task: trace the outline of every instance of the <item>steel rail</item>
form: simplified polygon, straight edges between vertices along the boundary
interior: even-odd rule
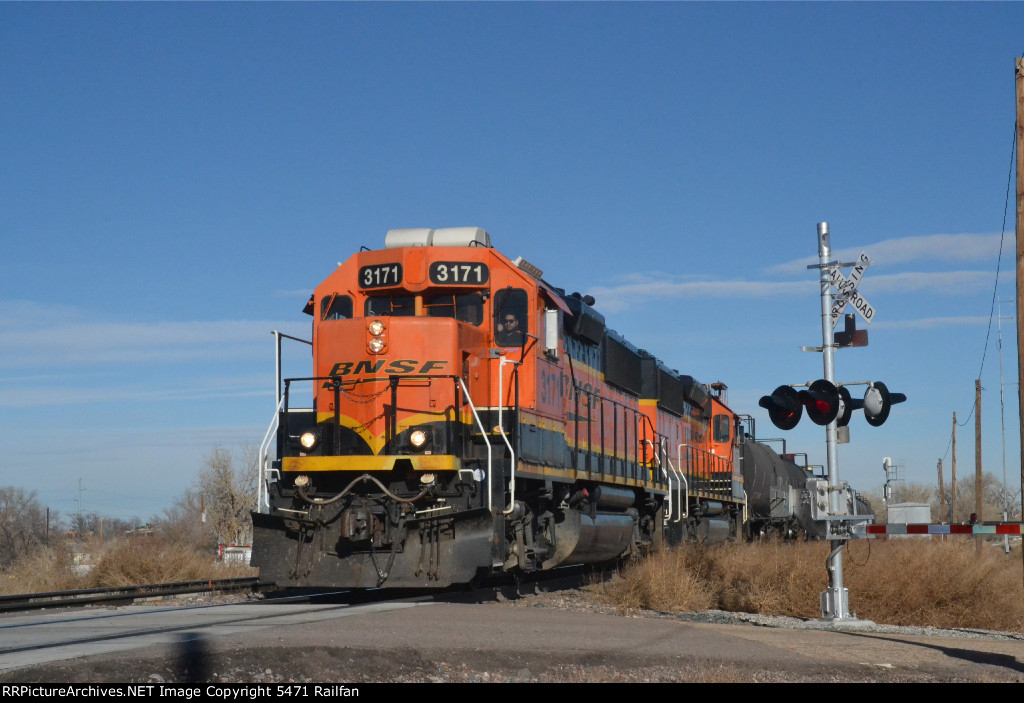
[[[258,577],[238,577],[234,578],[198,580],[177,582],[114,587],[108,587],[7,595],[0,596],[0,612],[61,607],[74,607],[94,604],[129,601],[178,595],[256,590],[258,586]]]

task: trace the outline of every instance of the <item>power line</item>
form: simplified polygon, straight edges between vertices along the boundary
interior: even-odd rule
[[[1010,166],[1004,203],[1004,210],[996,272],[985,342],[982,355],[981,363],[977,377],[980,379],[986,358],[991,334],[992,324],[995,314],[1000,269],[1004,242],[1011,185],[1014,173],[1016,149],[1016,132],[1017,126],[1015,120],[1011,147]]]
[[[1010,164],[1004,201],[1004,210],[1000,236],[1000,244],[997,259],[997,264],[989,317],[981,361],[977,378],[980,380],[987,356],[987,351],[991,335],[992,323],[995,316],[996,303],[998,298],[998,286],[1006,227],[1010,194],[1015,168],[1017,120],[1014,120],[1013,137],[1011,141]],[[962,423],[956,423],[960,426],[965,426],[971,419],[977,407],[977,399],[975,399],[967,419]],[[951,430],[949,442],[942,458],[944,461],[948,454],[952,443],[953,430]]]

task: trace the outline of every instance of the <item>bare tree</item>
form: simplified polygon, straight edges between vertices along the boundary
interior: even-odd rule
[[[205,459],[203,467],[198,476],[199,489],[204,497],[207,519],[214,533],[221,542],[227,544],[249,544],[253,533],[250,512],[256,508],[256,472],[255,468],[256,452],[243,447],[241,466],[237,466],[232,453],[222,447],[215,447]]]
[[[1001,482],[994,474],[986,472],[982,476],[982,499],[983,511],[979,518],[985,521],[997,521],[1002,519],[1002,512],[1005,506],[1010,516],[1019,515],[1020,507],[1014,504],[1018,492],[1005,486]],[[968,480],[957,480],[957,502],[954,522],[966,522],[972,513],[976,512],[976,504],[975,497],[976,491],[974,479],[972,475]],[[946,489],[946,503],[944,515],[949,515],[951,499],[951,489]]]
[[[932,486],[928,485],[913,483],[906,483],[901,481],[894,486],[892,503],[922,503],[926,504],[937,503],[935,499],[935,490]]]
[[[92,536],[97,537],[102,536],[105,541],[137,528],[143,523],[137,516],[127,519],[102,515],[96,512],[87,512],[80,515],[76,513],[69,517],[70,528],[80,537]]]
[[[35,492],[27,492],[22,488],[4,487],[0,489],[0,567],[6,567],[20,557],[46,544],[48,527],[47,522],[47,509],[37,501]]]
[[[202,548],[216,546],[218,537],[214,532],[209,521],[203,521],[203,499],[200,489],[188,489],[176,499],[171,507],[164,510],[162,516],[156,520],[158,529],[172,541],[181,544],[187,544]]]

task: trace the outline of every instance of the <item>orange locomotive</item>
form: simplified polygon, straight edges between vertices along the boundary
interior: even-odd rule
[[[442,587],[508,571],[530,572],[567,564],[600,563],[688,537],[717,541],[738,535],[744,509],[742,482],[732,460],[741,426],[725,402],[723,385],[705,386],[670,369],[607,328],[592,299],[550,287],[536,267],[521,259],[512,261],[491,247],[489,234],[478,228],[390,230],[383,250],[357,252],[317,287],[305,311],[313,315],[313,377],[283,380],[277,420],[276,459],[264,461],[259,512],[254,513],[253,565],[259,567],[261,581],[283,587]],[[297,408],[295,398],[309,399],[300,386],[312,391],[313,408]]]

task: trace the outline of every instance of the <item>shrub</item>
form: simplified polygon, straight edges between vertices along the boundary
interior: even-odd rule
[[[972,540],[952,539],[945,542],[933,540],[850,541],[844,551],[844,585],[850,592],[850,608],[861,618],[889,624],[1024,631],[1024,589],[1021,578],[1020,555],[1009,559],[990,545],[985,545],[979,555]],[[820,618],[819,595],[828,585],[826,562],[830,546],[825,542],[760,542],[703,548],[687,544],[629,564],[621,572],[622,578],[599,589],[602,597],[624,609],[644,608],[665,611],[688,611],[709,608],[750,613]]]

